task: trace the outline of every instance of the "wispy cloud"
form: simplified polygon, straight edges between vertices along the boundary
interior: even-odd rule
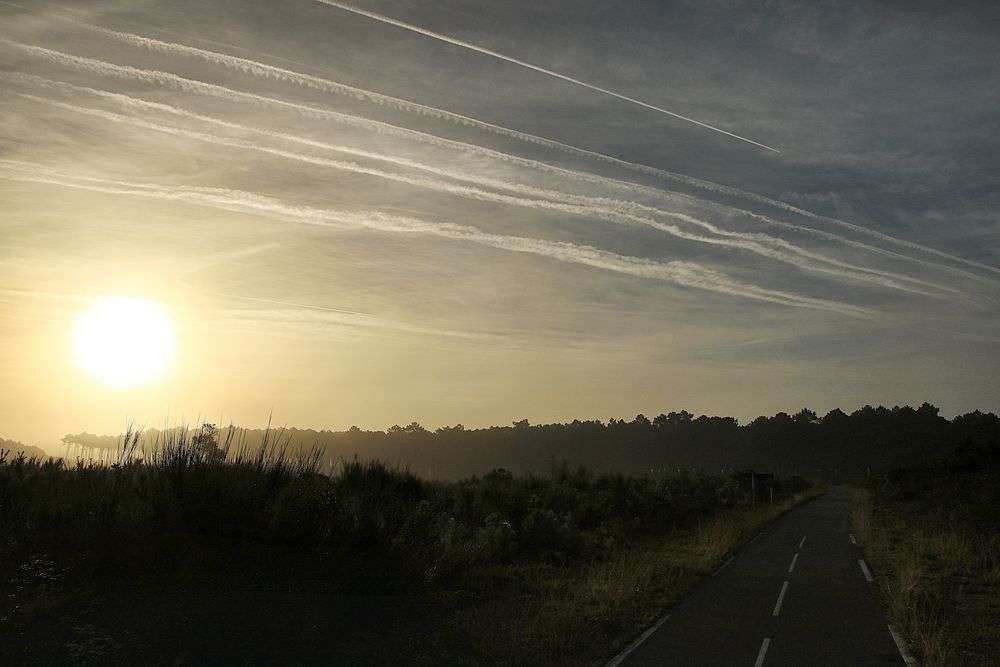
[[[271,306],[279,306],[283,308],[261,308],[251,309],[227,308],[218,310],[218,314],[227,318],[247,320],[323,325],[330,325],[353,328],[382,330],[459,339],[474,342],[499,342],[504,338],[496,334],[430,327],[410,322],[395,320],[366,313],[311,304],[226,293],[220,293],[216,295],[228,300],[264,304]]]
[[[61,84],[71,89],[118,102],[133,109],[164,112],[201,122],[271,138],[393,163],[442,175],[455,180],[472,180],[492,188],[523,194],[530,197],[517,197],[459,185],[436,179],[406,175],[264,146],[238,139],[226,138],[185,129],[171,127],[100,110],[29,96],[67,109],[117,122],[125,122],[149,129],[226,146],[261,152],[296,161],[373,176],[466,198],[598,219],[617,224],[649,227],[684,240],[746,251],[793,265],[801,269],[863,283],[934,297],[966,298],[959,291],[907,276],[855,265],[800,248],[786,241],[759,234],[747,234],[723,230],[717,226],[689,215],[611,199],[581,196],[489,178],[471,179],[457,172],[369,151],[361,151],[282,133],[268,131],[189,112],[171,105],[149,102],[128,96]],[[655,216],[665,216],[712,232],[715,236],[690,233],[680,227],[657,220]],[[28,81],[43,83],[36,77],[21,77]]]
[[[634,171],[663,178],[717,193],[736,197],[796,214],[865,235],[871,238],[984,270],[1000,274],[1000,269],[909,241],[904,240],[839,219],[819,215],[787,203],[738,189],[616,158],[531,134],[514,130],[445,110],[343,84],[326,79],[264,64],[250,59],[240,58],[188,46],[94,26],[90,26],[93,30],[136,46],[163,52],[191,56],[257,76],[272,78],[381,105],[469,126],[576,155],[592,158]],[[337,4],[344,9],[349,6]]]
[[[855,317],[869,317],[874,314],[867,309],[840,302],[803,296],[737,281],[720,272],[689,261],[661,262],[619,254],[584,245],[488,233],[471,226],[431,222],[386,214],[378,211],[359,212],[330,210],[298,205],[288,205],[273,198],[251,193],[215,188],[189,188],[114,182],[99,184],[97,179],[77,180],[24,170],[16,165],[8,165],[4,177],[107,193],[176,201],[215,207],[230,211],[259,214],[276,219],[339,229],[367,229],[372,231],[402,234],[422,234],[459,241],[465,241],[513,252],[526,253],[632,276],[660,280],[682,286],[790,306],[831,311]]]
[[[819,215],[787,203],[746,191],[624,160],[538,136],[514,130],[452,112],[251,60],[100,27],[84,25],[89,29],[137,47],[167,53],[192,57],[262,78],[279,80],[408,112],[454,122],[566,153],[595,160],[717,194],[740,199],[797,215],[902,248],[1000,275],[1000,269],[834,218]],[[255,103],[281,106],[314,116],[453,148],[462,148],[503,160],[544,168],[548,165],[518,157],[352,115],[242,92],[177,76],[169,73],[123,66],[63,53],[49,49],[7,41],[7,43],[53,61],[109,75],[157,82],[187,90],[231,99],[238,98]],[[920,263],[921,259],[896,254],[897,257]],[[846,243],[858,247],[859,242],[845,239]],[[550,169],[564,174],[572,170]],[[643,186],[627,184],[635,189]],[[800,229],[811,229],[796,225]]]

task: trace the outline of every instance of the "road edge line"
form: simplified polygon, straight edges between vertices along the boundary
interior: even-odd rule
[[[894,625],[888,623],[888,628],[903,660],[906,665],[915,667],[918,664],[915,658],[910,651],[907,643],[903,637],[899,634]]]
[[[764,662],[765,657],[770,643],[770,638],[764,638],[756,660],[753,667],[762,667]]]
[[[864,559],[858,559],[858,561],[864,576],[867,582],[873,582],[873,577],[872,573]]]
[[[617,667],[621,662],[659,628],[670,616],[670,614],[666,614],[657,621],[645,631],[635,640],[624,649],[607,664],[606,667]]]
[[[735,559],[735,555],[728,558],[722,565],[713,572],[711,576],[714,577],[716,576]]]

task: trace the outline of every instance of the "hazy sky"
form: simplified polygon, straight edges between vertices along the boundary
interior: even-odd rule
[[[359,0],[353,6],[490,50],[773,147],[778,153],[591,88],[315,0],[207,0],[63,2],[0,2],[0,434],[51,448],[68,431],[118,432],[129,417],[150,425],[205,418],[259,427],[272,411],[277,424],[336,429],[409,423],[482,425],[635,416],[679,409],[747,418],[781,411],[934,402],[949,416],[974,409],[996,410],[1000,389],[1000,10],[995,3],[595,1]],[[73,350],[73,325],[93,300],[110,294],[158,302],[176,324],[176,350],[167,375],[136,390],[108,389],[85,374]]]

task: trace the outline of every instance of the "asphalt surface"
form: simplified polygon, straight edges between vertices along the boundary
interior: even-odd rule
[[[875,597],[876,592],[859,560],[863,556],[851,537],[849,522],[849,491],[839,487],[787,513],[737,553],[734,558],[705,583],[671,609],[668,618],[618,663],[624,667],[659,666],[850,667],[905,665]]]

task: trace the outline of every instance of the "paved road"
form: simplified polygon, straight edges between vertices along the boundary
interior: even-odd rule
[[[716,575],[677,604],[663,623],[618,663],[624,667],[677,665],[687,667],[711,666],[800,667],[861,667],[905,664],[875,598],[875,591],[860,561],[862,555],[849,532],[849,491],[837,488],[789,512],[737,553]]]

